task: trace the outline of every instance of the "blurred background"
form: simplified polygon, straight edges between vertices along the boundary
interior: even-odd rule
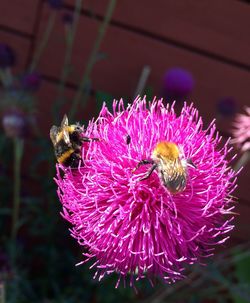
[[[81,259],[81,249],[69,233],[69,225],[60,216],[61,206],[56,194],[56,187],[53,180],[55,173],[55,159],[49,133],[51,125],[60,123],[64,112],[68,114],[71,122],[78,121],[86,125],[91,117],[96,117],[104,100],[110,107],[113,99],[124,98],[125,102],[131,102],[137,94],[146,95],[150,101],[154,96],[163,97],[170,103],[176,100],[176,109],[180,108],[185,100],[194,103],[207,125],[216,117],[218,129],[225,142],[232,135],[233,123],[236,115],[250,105],[250,2],[237,0],[201,1],[190,0],[184,1],[160,0],[155,1],[109,0],[1,0],[0,5],[0,95],[1,122],[0,145],[0,302],[86,302],[95,303],[104,302],[234,302],[239,303],[250,302],[250,255],[249,244],[250,226],[249,222],[250,212],[249,188],[250,184],[250,162],[246,163],[238,178],[238,187],[234,195],[238,197],[236,212],[240,214],[235,220],[235,228],[230,238],[206,267],[194,266],[187,270],[188,278],[169,287],[158,280],[154,289],[147,281],[138,283],[138,290],[120,288],[114,289],[116,277],[111,276],[100,283],[92,279],[94,271],[89,270],[88,265],[74,267]],[[239,158],[243,155],[234,145]]]

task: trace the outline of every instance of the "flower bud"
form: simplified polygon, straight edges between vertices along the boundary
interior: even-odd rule
[[[16,56],[14,52],[11,47],[10,47],[6,44],[0,43],[0,68],[4,69],[10,67],[14,66],[16,62]]]
[[[3,128],[5,132],[6,136],[13,138],[19,137],[23,137],[25,135],[27,128],[27,120],[24,114],[24,113],[21,112],[17,110],[12,110],[10,111],[5,113],[2,118],[2,122]]]
[[[48,0],[48,2],[51,8],[56,9],[61,9],[63,5],[63,0]]]
[[[31,73],[24,75],[21,79],[21,84],[24,90],[25,89],[31,91],[37,91],[39,88],[41,84],[41,76],[39,74],[35,73]]]
[[[163,80],[163,93],[164,97],[169,98],[173,100],[177,100],[185,98],[191,93],[194,87],[194,80],[192,74],[186,70],[181,68],[172,68],[167,71],[164,75]]]

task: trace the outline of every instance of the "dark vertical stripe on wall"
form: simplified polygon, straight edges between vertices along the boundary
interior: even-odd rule
[[[39,28],[41,20],[43,4],[43,0],[40,0],[37,6],[35,14],[35,20],[33,28],[33,32],[31,42],[28,53],[27,57],[26,68],[27,70],[32,60],[35,49],[36,44],[39,31]]]

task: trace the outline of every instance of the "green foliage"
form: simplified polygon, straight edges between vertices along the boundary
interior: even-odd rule
[[[114,98],[113,96],[105,92],[101,91],[97,91],[95,95],[96,101],[96,113],[99,113],[103,105],[103,102],[105,102],[109,111],[112,111],[112,106]]]
[[[240,252],[239,252],[235,255],[234,262],[236,278],[238,282],[241,286],[240,293],[235,295],[234,296],[234,302],[237,303],[244,303],[249,302],[250,292],[250,253],[244,258],[238,258],[240,254]]]

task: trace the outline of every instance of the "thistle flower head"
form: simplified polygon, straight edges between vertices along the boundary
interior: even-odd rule
[[[63,207],[63,215],[72,225],[71,233],[86,250],[83,254],[86,258],[83,262],[93,259],[92,267],[97,268],[96,275],[100,279],[113,272],[119,273],[118,285],[120,280],[130,273],[130,284],[134,285],[134,278],[139,279],[146,277],[159,276],[169,283],[181,278],[185,264],[191,264],[211,255],[215,245],[224,243],[228,237],[228,233],[232,228],[232,199],[230,195],[235,186],[235,174],[229,167],[227,157],[229,150],[227,144],[219,148],[220,139],[212,122],[208,130],[203,130],[203,124],[197,110],[192,106],[184,105],[181,114],[177,116],[173,107],[164,106],[162,100],[155,100],[149,104],[144,100],[138,98],[124,109],[123,101],[113,103],[113,114],[104,105],[97,120],[90,122],[83,136],[97,137],[100,141],[84,142],[82,149],[82,157],[84,163],[75,170],[58,165],[57,174],[58,194]],[[196,166],[187,170],[187,183],[183,191],[173,194],[163,185],[159,171],[154,170],[148,179],[142,180],[151,165],[143,165],[134,172],[134,169],[142,159],[152,160],[152,152],[159,141],[173,142],[181,153],[183,159],[191,159]],[[64,176],[59,173],[62,168]]]
[[[246,114],[238,114],[236,117],[234,124],[233,123],[234,128],[232,132],[233,132],[233,137],[232,143],[236,143],[241,149],[244,152],[248,150],[250,150],[250,107],[246,107],[245,112],[246,110]]]

